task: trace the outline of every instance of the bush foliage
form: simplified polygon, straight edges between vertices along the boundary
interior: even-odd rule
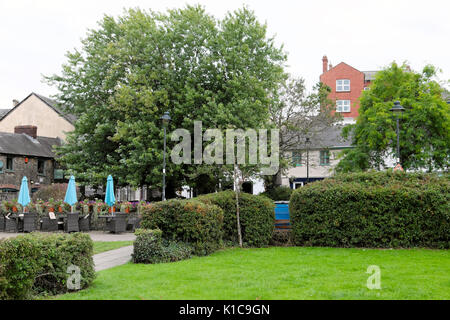
[[[290,213],[295,244],[300,245],[328,246],[337,247],[416,247],[449,248],[450,226],[450,180],[448,175],[441,177],[430,174],[410,174],[389,171],[387,172],[377,172],[346,174],[312,184],[294,191],[290,201]]]
[[[271,200],[263,196],[258,196],[245,193],[240,193],[239,205],[240,209],[240,218],[242,235],[243,241],[246,246],[259,247],[268,245],[271,239],[274,228],[275,218],[274,210],[275,206]],[[198,200],[219,206],[223,210],[224,216],[224,240],[236,243],[238,240],[237,227],[236,206],[235,191],[224,191],[222,192],[214,193],[198,197]]]
[[[195,200],[170,200],[162,202],[156,202],[142,208],[142,218],[141,227],[147,229],[160,229],[163,233],[163,238],[170,240],[182,241],[192,246],[194,254],[199,255],[206,255],[213,252],[222,246],[223,226],[223,212],[219,207],[209,204],[203,203],[194,199]]]
[[[80,289],[87,288],[95,278],[93,258],[93,243],[89,235],[80,233],[70,234],[43,234],[33,233],[0,241],[0,299],[27,299],[40,294],[55,294],[67,292],[67,280],[70,275],[66,272],[69,266],[74,265],[80,268],[81,276]]]
[[[191,257],[192,249],[190,246],[182,242],[164,239],[162,237],[162,231],[158,229],[154,230],[142,229],[137,229],[135,233],[137,238],[134,242],[134,250],[132,256],[134,263],[154,263],[173,262],[185,259],[189,259]]]

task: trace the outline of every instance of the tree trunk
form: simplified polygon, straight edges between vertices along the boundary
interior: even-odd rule
[[[234,164],[234,175],[235,187],[236,205],[236,209],[237,225],[238,237],[239,245],[242,249],[243,246],[241,230],[240,218],[239,199],[240,185],[238,175],[238,166]]]

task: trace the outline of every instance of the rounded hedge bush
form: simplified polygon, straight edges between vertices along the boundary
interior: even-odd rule
[[[240,215],[241,229],[243,241],[246,246],[259,247],[268,245],[272,237],[275,222],[274,203],[266,197],[259,195],[254,195],[241,192],[239,200]],[[224,191],[222,192],[214,193],[198,197],[199,201],[219,206],[223,210],[224,216],[224,240],[234,243],[238,243],[235,191]]]
[[[217,206],[208,204],[195,200],[174,200],[153,203],[147,206],[142,207],[141,211],[142,215],[141,228],[148,229],[160,229],[165,239],[184,242],[192,246],[194,254],[199,255],[206,255],[213,252],[222,246],[223,226],[223,211]]]
[[[450,180],[448,175],[440,177],[430,174],[408,174],[400,172],[371,172],[344,175],[314,183],[294,191],[291,197],[289,207],[294,240],[297,245],[327,246],[336,247],[378,247],[382,248],[399,247],[415,247],[450,248]]]
[[[0,299],[27,299],[40,294],[57,294],[67,292],[68,267],[74,265],[80,268],[81,278],[80,289],[85,288],[91,284],[95,277],[95,272],[93,258],[93,243],[89,235],[80,233],[68,234],[46,234],[32,233],[0,241]]]

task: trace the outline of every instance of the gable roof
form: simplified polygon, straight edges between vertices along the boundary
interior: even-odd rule
[[[50,158],[55,158],[55,154],[53,151],[53,146],[57,145],[61,145],[61,141],[59,138],[39,137],[39,136],[35,139],[23,133],[19,134],[13,133],[0,132],[0,154],[7,154],[27,156],[32,156]]]
[[[361,71],[344,62],[340,62],[340,63],[327,70],[326,72],[322,73],[322,75],[327,73],[342,65],[344,65],[351,68],[352,69],[353,69],[358,72],[362,72]]]
[[[59,103],[56,101],[47,97],[46,97],[33,92],[11,109],[6,109],[6,114],[5,112],[2,117],[0,111],[0,121],[4,118],[18,107],[31,96],[34,95],[57,113],[64,118],[73,125],[77,119],[75,115],[68,113],[63,111]],[[1,110],[5,110],[5,109],[1,109]]]
[[[317,131],[317,133],[312,136],[310,140],[310,150],[319,149],[329,148],[334,149],[347,148],[352,147],[351,137],[344,139],[341,134],[344,125],[335,125],[334,126],[322,129]],[[302,141],[297,144],[294,149],[302,150],[307,149],[303,138]]]

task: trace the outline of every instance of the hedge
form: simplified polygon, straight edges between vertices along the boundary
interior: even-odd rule
[[[409,247],[449,248],[450,226],[450,179],[446,176],[440,177],[430,174],[408,174],[400,172],[376,172],[341,175],[334,178],[314,183],[294,191],[290,200],[290,214],[294,240],[297,245],[327,246],[336,247],[376,247],[380,248]]]
[[[0,299],[28,299],[41,294],[57,294],[67,292],[68,266],[74,265],[80,268],[81,278],[80,289],[85,288],[91,284],[95,277],[93,258],[93,243],[89,235],[80,233],[68,234],[43,234],[33,233],[0,241]]]
[[[170,241],[162,238],[162,231],[158,229],[153,230],[141,229],[136,229],[135,233],[136,235],[132,257],[134,263],[154,263],[173,262],[185,259],[189,259],[191,257],[192,249],[190,246],[182,242],[174,241]]]
[[[162,202],[157,202],[143,207],[141,211],[142,215],[141,227],[145,229],[160,229],[163,233],[163,237],[168,240],[174,240],[184,242],[192,246],[194,254],[199,255],[206,255],[213,252],[222,246],[223,226],[223,212],[219,207],[212,205],[203,203],[194,199],[195,200],[170,200]]]
[[[269,199],[260,195],[253,195],[246,193],[240,193],[240,197],[239,201],[241,229],[243,241],[246,246],[256,247],[260,247],[268,245],[272,237],[275,222],[274,203]],[[234,243],[238,242],[235,191],[224,191],[222,192],[214,193],[198,197],[199,200],[209,204],[213,204],[218,206],[224,211],[224,240]]]

